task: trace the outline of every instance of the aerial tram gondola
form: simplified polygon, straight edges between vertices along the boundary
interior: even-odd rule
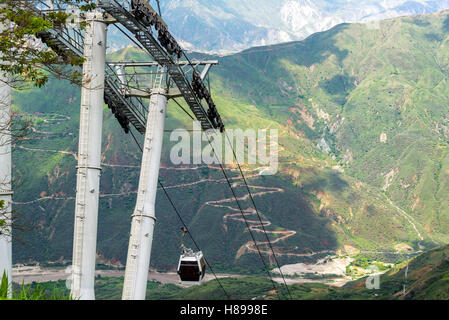
[[[187,229],[182,227],[183,234],[182,239],[182,243],[181,247],[183,252],[180,257],[178,264],[177,272],[181,280],[181,284],[186,285],[200,285],[204,278],[206,271],[206,265],[204,257],[202,251],[195,252],[191,249],[185,248],[183,241],[185,233],[187,233]]]

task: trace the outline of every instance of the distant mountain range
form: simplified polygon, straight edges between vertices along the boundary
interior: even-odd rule
[[[222,53],[239,51],[255,46],[275,44],[291,41],[302,40],[314,33],[327,30],[340,23],[367,22],[401,16],[430,13],[449,8],[449,0],[337,0],[194,0],[167,0],[161,2],[161,12],[171,31],[182,44],[185,49],[206,52],[218,52]],[[110,49],[119,49],[125,47],[127,42],[116,29],[110,40]],[[157,9],[155,1],[150,0],[151,4]]]

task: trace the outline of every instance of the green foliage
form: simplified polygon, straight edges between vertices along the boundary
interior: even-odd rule
[[[7,299],[9,296],[9,291],[10,287],[6,273],[6,271],[4,271],[2,277],[0,284],[0,300],[5,299]]]
[[[49,292],[40,286],[39,284],[33,287],[22,284],[20,291],[13,293],[13,300],[71,300],[70,296],[60,293],[56,288]]]
[[[0,286],[0,300],[63,300],[71,300],[70,295],[66,292],[64,292],[56,287],[56,286],[51,290],[48,283],[40,284],[33,283],[32,285],[28,285],[22,284],[16,291],[11,287],[5,272],[4,272]]]
[[[6,210],[5,209],[5,202],[4,200],[0,200],[0,235],[10,234],[11,230],[11,223],[9,223],[10,219],[6,214],[7,214]]]
[[[21,300],[72,300],[69,290],[66,287],[65,281],[59,281],[55,283],[36,283],[34,282],[28,285],[22,284],[17,292],[13,294],[14,299]]]

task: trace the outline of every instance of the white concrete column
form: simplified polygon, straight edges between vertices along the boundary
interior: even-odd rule
[[[158,90],[153,90],[150,100],[149,112],[147,121],[138,192],[136,206],[132,218],[132,223],[125,275],[125,277],[122,300],[145,300],[152,244],[154,227],[156,219],[155,212],[155,205],[161,156],[166,112],[167,100],[166,93],[160,89]]]
[[[11,229],[12,225],[11,212],[12,195],[11,176],[11,169],[12,163],[11,150],[11,88],[9,85],[10,76],[0,71],[0,199],[3,203],[3,209],[0,209],[0,219],[4,220],[5,226],[8,230],[3,230],[3,234],[0,233],[0,283],[4,272],[8,278],[10,285],[12,282],[12,240]],[[0,27],[0,31],[6,30],[7,26],[3,24]],[[3,61],[0,57],[0,63],[9,63]],[[5,4],[0,4],[1,7]]]
[[[11,211],[12,196],[11,175],[11,95],[11,89],[8,83],[9,77],[0,72],[0,199],[3,203],[3,209],[0,209],[0,219],[4,220],[6,224],[4,228],[6,227],[0,235],[0,281],[5,272],[11,284],[12,279],[12,260]]]
[[[73,245],[71,294],[74,299],[89,300],[95,299],[94,287],[95,275],[96,252],[99,194],[101,166],[102,126],[103,116],[106,49],[106,32],[107,28],[102,12],[95,11],[86,14],[87,27],[85,33],[84,49],[83,82],[81,100],[77,177],[75,212],[74,243]]]

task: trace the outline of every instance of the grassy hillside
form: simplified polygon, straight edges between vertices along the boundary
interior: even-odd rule
[[[248,100],[299,135],[303,136],[324,150],[344,168],[346,173],[355,179],[369,184],[386,195],[385,202],[393,202],[412,220],[422,237],[447,242],[448,220],[448,194],[449,168],[448,145],[449,140],[448,75],[449,60],[448,51],[449,19],[447,11],[431,15],[403,18],[381,21],[378,26],[357,24],[351,25],[340,25],[329,31],[316,34],[303,41],[272,47],[255,48],[224,59],[214,80],[222,82],[225,89],[221,94]]]
[[[312,261],[330,254],[372,256],[381,260],[397,260],[401,251],[411,253],[448,242],[448,132],[447,84],[449,19],[447,12],[433,15],[386,20],[376,30],[363,25],[340,25],[329,31],[313,35],[304,41],[251,49],[235,55],[220,58],[220,64],[211,75],[213,96],[228,128],[279,129],[280,171],[276,176],[260,176],[254,166],[244,166],[259,210],[269,225],[268,230],[281,264]],[[53,81],[44,89],[16,93],[13,100],[15,111],[36,123],[33,137],[15,146],[15,208],[21,215],[21,222],[31,224],[30,232],[16,234],[26,245],[14,244],[14,261],[67,261],[71,259],[80,89],[59,81]],[[219,169],[213,166],[192,167],[179,171],[169,161],[170,143],[167,131],[162,164],[161,178],[211,264],[221,271],[252,273],[261,270],[260,259],[249,244],[250,238],[243,222],[238,220],[235,203],[226,201],[232,197]],[[122,132],[109,110],[105,107],[98,247],[99,261],[125,264],[131,213],[134,207],[139,173],[140,155],[131,137]],[[181,224],[162,193],[157,196],[157,213],[152,266],[164,270],[173,270],[177,263]],[[191,128],[189,120],[177,106],[170,103],[166,129]],[[111,60],[139,60],[143,56],[136,50],[128,48],[110,56]],[[246,194],[235,170],[227,169],[235,181],[239,198]],[[267,250],[263,235],[256,230],[255,235],[263,250]],[[244,209],[252,207],[247,199],[242,201]],[[210,201],[221,201],[219,206]]]

